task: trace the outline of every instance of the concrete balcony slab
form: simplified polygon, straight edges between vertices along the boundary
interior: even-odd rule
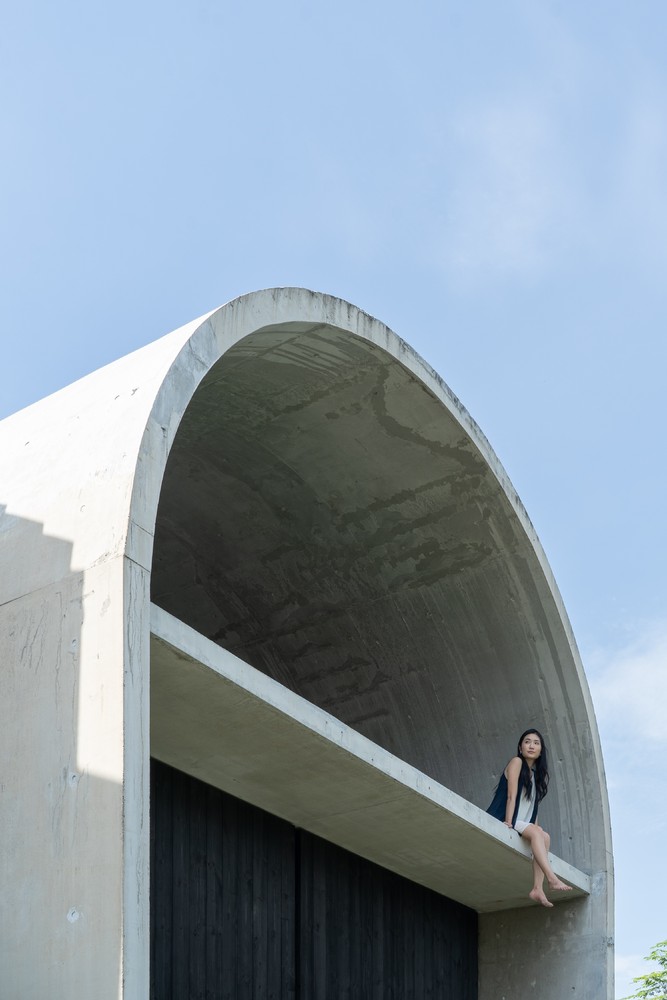
[[[474,805],[249,665],[153,604],[151,610],[151,755],[221,789],[481,913],[535,905],[526,897],[531,882],[530,851],[518,836]],[[590,894],[590,878],[561,859],[551,855],[553,870],[572,887],[572,892],[552,894],[555,903]]]

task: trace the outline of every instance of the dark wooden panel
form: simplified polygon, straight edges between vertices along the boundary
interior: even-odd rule
[[[152,1000],[295,1000],[295,830],[290,825],[160,763],[153,760],[151,782],[151,994]]]
[[[317,1000],[477,1000],[477,915],[472,911],[305,832],[299,831],[301,866],[299,913],[300,997]]]
[[[163,960],[162,950],[164,942],[173,940],[172,916],[173,912],[172,860],[173,844],[172,800],[172,782],[158,767],[151,768],[151,889],[150,893],[151,907],[151,997],[168,1000],[172,997],[171,982],[171,964]],[[157,828],[159,836],[153,834]]]
[[[477,914],[455,903],[162,764],[153,761],[151,779],[151,1000],[477,1000]]]
[[[205,994],[206,1000],[215,1000],[223,994],[223,936],[224,918],[223,873],[224,869],[222,832],[223,802],[218,790],[208,786],[206,792],[207,837],[206,854],[207,859],[206,878],[206,949]]]

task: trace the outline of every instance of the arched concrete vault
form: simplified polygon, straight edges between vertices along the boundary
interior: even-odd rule
[[[479,912],[480,1000],[531,993],[539,967],[543,1000],[560,1000],[574,988],[588,1000],[611,999],[612,858],[608,810],[600,747],[587,684],[557,588],[529,520],[482,432],[436,374],[384,325],[342,300],[298,289],[275,289],[244,296],[0,423],[4,494],[0,498],[0,640],[4,661],[1,730],[9,748],[30,747],[7,769],[6,912],[16,915],[0,934],[2,981],[15,996],[148,997],[150,948],[149,761],[152,755]],[[526,908],[522,878],[530,872],[528,852],[516,836],[482,812],[519,732],[530,724],[547,732],[555,774],[541,819],[554,833],[555,866],[574,887],[570,902],[549,911]],[[28,802],[35,822],[22,824]]]
[[[530,723],[548,732],[556,761],[549,810],[556,821],[554,851],[565,850],[582,868],[591,866],[590,839],[570,836],[590,812],[591,768],[596,769],[587,694],[560,601],[533,530],[488,444],[447,388],[397,337],[382,328],[383,344],[324,322],[287,322],[253,332],[228,349],[211,367],[189,401],[169,454],[158,507],[151,589],[153,601],[198,631],[473,802],[485,805],[515,736]]]

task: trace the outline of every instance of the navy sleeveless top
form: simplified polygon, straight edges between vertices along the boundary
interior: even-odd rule
[[[508,783],[504,770],[495,791],[493,799],[486,812],[502,822],[505,820],[508,792]],[[523,791],[524,785],[520,774],[518,783],[517,796],[512,822],[512,827],[516,820]],[[538,809],[537,795],[534,807],[530,822],[535,823]]]

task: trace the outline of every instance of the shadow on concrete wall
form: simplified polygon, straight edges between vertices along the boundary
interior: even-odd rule
[[[0,507],[0,563],[2,570],[0,617],[0,728],[3,750],[0,880],[3,901],[0,910],[0,994],[4,1000],[39,1000],[69,996],[100,997],[99,984],[104,982],[104,997],[118,997],[120,968],[120,866],[116,885],[107,877],[116,860],[108,855],[102,835],[105,814],[114,817],[122,807],[121,785],[89,770],[81,754],[80,729],[86,710],[86,692],[82,689],[81,638],[84,615],[84,572],[72,570],[72,542],[44,534],[42,524],[12,515]]]

